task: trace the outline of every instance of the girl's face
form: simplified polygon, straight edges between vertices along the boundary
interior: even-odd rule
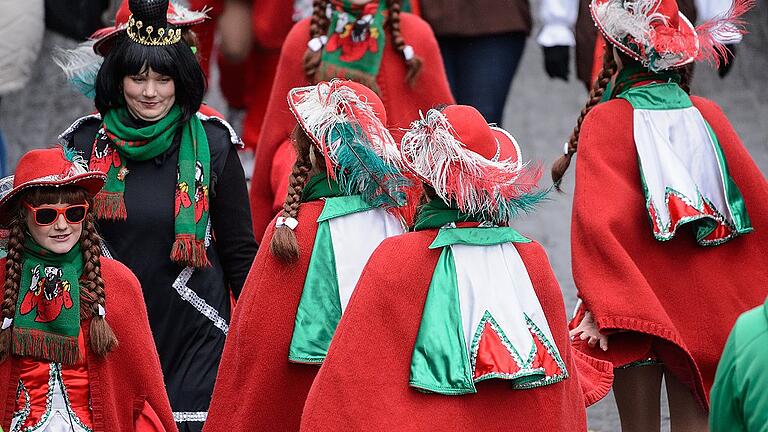
[[[82,233],[82,223],[88,208],[78,207],[71,207],[79,204],[60,203],[54,204],[46,204],[32,208],[26,207],[26,225],[30,234],[37,244],[54,253],[61,254],[69,252],[79,241]],[[50,219],[51,209],[57,210],[70,208],[66,214],[57,214],[53,223],[47,224]],[[74,223],[70,221],[78,221]]]
[[[171,77],[157,73],[148,68],[143,72],[138,74],[123,77],[123,93],[129,111],[137,118],[148,121],[156,121],[162,119],[171,109],[175,101],[175,84]]]
[[[369,3],[373,0],[350,0],[351,4],[361,6]]]

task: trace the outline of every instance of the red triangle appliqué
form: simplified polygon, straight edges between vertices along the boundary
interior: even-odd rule
[[[500,337],[488,321],[486,321],[481,335],[478,344],[474,375],[474,379],[493,373],[513,374],[520,370],[508,349],[503,343]]]

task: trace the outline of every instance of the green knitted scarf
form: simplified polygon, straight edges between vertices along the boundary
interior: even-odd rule
[[[320,78],[326,80],[332,78],[340,78],[353,80],[361,83],[378,92],[378,87],[376,80],[382,61],[386,42],[386,33],[384,27],[387,8],[385,1],[372,1],[362,6],[353,5],[349,0],[333,0],[328,35],[328,40],[322,50],[321,55]]]
[[[170,255],[172,260],[181,265],[201,268],[209,265],[205,245],[205,239],[209,216],[210,153],[207,137],[201,121],[195,116],[182,123],[182,110],[176,104],[163,119],[142,128],[129,127],[129,114],[126,108],[112,109],[105,114],[102,125],[94,142],[89,168],[107,173],[107,183],[94,199],[94,214],[101,219],[124,220],[128,217],[124,200],[125,182],[130,173],[128,161],[146,161],[167,152],[179,132],[181,137],[179,153],[175,197],[175,238]]]
[[[20,356],[29,356],[47,361],[73,365],[79,357],[77,338],[80,330],[80,289],[79,282],[83,269],[83,261],[79,242],[66,254],[56,254],[40,246],[30,238],[26,238],[24,245],[22,271],[15,317],[13,321],[13,353]]]

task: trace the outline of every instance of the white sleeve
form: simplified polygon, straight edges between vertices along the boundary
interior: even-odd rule
[[[695,0],[695,4],[697,12],[698,23],[702,23],[718,17],[725,16],[733,4],[733,0]],[[742,39],[742,35],[733,29],[726,28],[717,30],[715,38],[718,42],[725,44],[732,44],[739,43]]]
[[[542,28],[537,38],[537,42],[544,47],[561,46],[575,46],[575,40],[573,31],[578,14],[579,0],[541,0],[539,3],[539,10],[538,17],[542,24]]]

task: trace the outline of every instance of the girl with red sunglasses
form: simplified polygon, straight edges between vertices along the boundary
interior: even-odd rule
[[[139,283],[131,271],[116,261],[101,256],[100,242],[91,212],[92,198],[103,187],[106,177],[102,172],[89,170],[82,159],[59,148],[29,151],[19,162],[15,176],[0,180],[0,226],[9,230],[6,258],[0,260],[0,281],[4,287],[0,312],[0,425],[6,430],[51,430],[94,431],[117,430],[155,431],[176,430],[163,382],[159,359],[151,334]]]

